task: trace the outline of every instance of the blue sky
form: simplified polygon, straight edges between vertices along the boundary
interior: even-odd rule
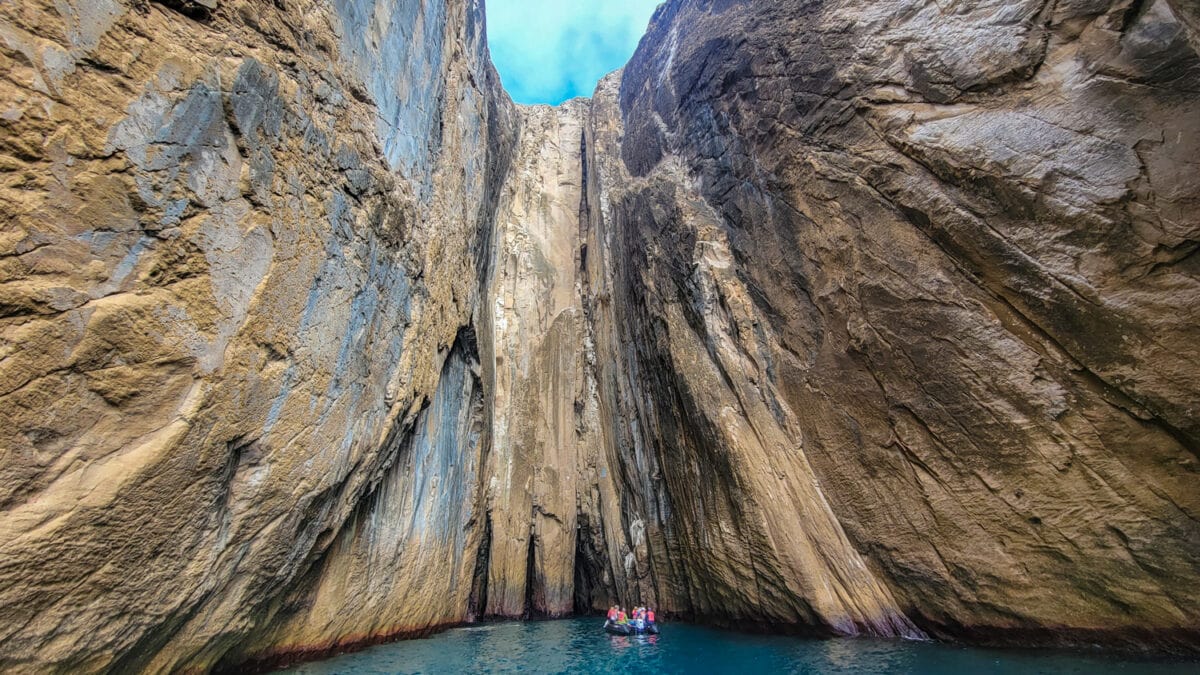
[[[488,38],[492,59],[510,96],[518,103],[543,103],[556,104],[576,96],[591,96],[600,77],[624,65],[632,54],[660,0],[485,0]]]

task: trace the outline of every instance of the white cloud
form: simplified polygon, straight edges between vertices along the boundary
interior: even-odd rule
[[[489,45],[494,63],[509,94],[518,103],[557,103],[575,96],[590,96],[600,77],[624,65],[635,49],[659,0],[615,0],[592,2],[565,0],[486,0]]]

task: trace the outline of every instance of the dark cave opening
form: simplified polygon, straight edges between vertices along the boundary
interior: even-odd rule
[[[524,606],[521,619],[529,619],[544,613],[544,592],[539,593],[542,585],[537,574],[536,558],[537,554],[537,536],[531,532],[528,540]]]
[[[492,535],[492,521],[490,512],[485,515],[483,531],[474,567],[471,590],[468,600],[468,621],[478,620],[484,616],[487,608],[488,580],[488,573]]]
[[[578,517],[578,525],[574,561],[573,605],[572,610],[575,615],[585,615],[592,614],[616,601],[615,595],[605,582],[606,557],[596,547],[590,535],[593,530],[589,516],[581,512]]]

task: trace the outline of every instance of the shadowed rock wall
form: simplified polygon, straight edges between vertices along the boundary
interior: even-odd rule
[[[1197,402],[1200,78],[1195,11],[1187,2],[671,2],[660,8],[630,65],[602,81],[594,97],[553,108],[512,106],[487,59],[481,3],[433,0],[33,2],[0,5],[0,209],[0,664],[15,671],[191,671],[310,655],[487,616],[553,616],[639,602],[695,619],[828,634],[927,635],[979,641],[1196,649],[1200,547]]]

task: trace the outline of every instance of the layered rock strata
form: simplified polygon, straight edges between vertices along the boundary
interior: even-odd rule
[[[557,108],[539,106],[522,110],[518,146],[498,206],[487,308],[491,336],[491,416],[492,444],[484,500],[490,513],[487,574],[480,608],[488,616],[517,616],[534,612],[560,616],[572,612],[578,475],[586,447],[577,439],[574,401],[578,400],[579,350],[583,334],[578,281],[578,219],[582,188],[581,142],[585,102],[577,99]]]
[[[460,522],[474,513],[468,501],[449,498],[468,491],[481,404],[464,370],[477,356],[462,335],[479,303],[495,201],[513,139],[512,110],[487,63],[480,7],[436,2],[106,2],[10,2],[3,7],[4,240],[0,380],[4,450],[0,527],[0,668],[99,671],[206,669],[276,619],[286,595],[309,583],[314,609],[277,642],[307,647],[464,619],[475,548]],[[432,561],[460,560],[466,579],[447,569],[446,587],[461,581],[462,596],[442,595],[421,614],[408,593],[433,595],[434,588],[405,584],[418,548]]]
[[[0,187],[0,440],[0,665],[17,671],[197,671],[318,653],[486,617],[556,616],[634,602],[704,621],[844,635],[930,636],[977,641],[1195,649],[1200,643],[1198,401],[1200,89],[1195,13],[1185,2],[732,2],[677,0],[661,6],[630,65],[602,81],[594,96],[554,108],[513,106],[487,60],[481,4],[446,0],[32,2],[0,6],[3,177]]]
[[[800,549],[769,511],[812,468],[815,487],[874,576],[892,591],[901,611],[929,634],[1001,641],[1095,641],[1184,646],[1196,642],[1200,491],[1197,487],[1198,240],[1196,156],[1200,59],[1168,3],[964,3],[958,8],[907,2],[754,3],[751,7],[687,1],[662,8],[620,82],[622,178],[609,181],[607,226],[616,230],[627,308],[617,312],[632,334],[625,349],[638,368],[632,385],[653,408],[641,414],[642,443],[655,449],[671,500],[670,516],[656,519],[668,541],[678,522],[712,523],[714,485],[689,497],[684,485],[732,474],[741,502],[759,507],[761,526],[763,545],[747,532],[744,549],[791,556]],[[763,615],[770,604],[747,601],[737,615]],[[809,511],[787,508],[801,515],[805,534],[814,531]],[[694,548],[671,561],[703,558]]]

